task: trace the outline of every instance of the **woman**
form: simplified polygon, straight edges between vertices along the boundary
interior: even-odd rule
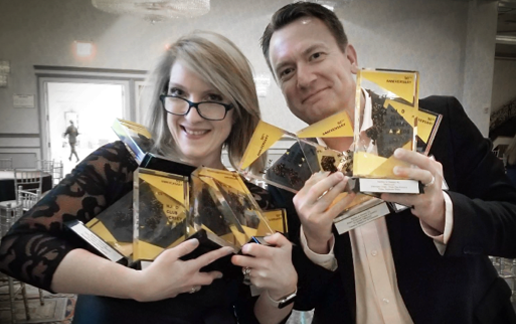
[[[161,253],[149,267],[139,271],[108,261],[76,246],[64,237],[63,222],[75,218],[87,222],[132,189],[133,170],[138,166],[120,141],[102,147],[82,161],[71,174],[49,193],[17,223],[3,239],[0,249],[0,269],[7,274],[34,285],[51,291],[80,294],[77,302],[74,323],[248,323],[257,321],[261,323],[276,323],[284,319],[291,310],[291,305],[279,310],[274,302],[296,291],[297,275],[291,263],[291,244],[278,233],[266,238],[272,246],[243,247],[245,255],[233,256],[233,264],[246,268],[252,283],[263,291],[257,299],[249,298],[249,287],[234,279],[224,278],[219,271],[201,272],[201,268],[230,253],[229,248],[221,248],[185,262],[178,258],[193,251],[199,244],[194,238]],[[218,34],[197,32],[180,39],[167,50],[150,80],[150,129],[156,142],[156,148],[164,155],[179,157],[193,165],[225,169],[221,159],[221,148],[227,147],[231,163],[236,166],[260,117],[251,69],[246,59],[233,43]],[[262,208],[267,208],[270,200],[265,191],[249,183],[251,190]]]

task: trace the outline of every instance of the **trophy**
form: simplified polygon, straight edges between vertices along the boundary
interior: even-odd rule
[[[393,170],[395,166],[409,167],[408,164],[395,158],[392,153],[398,148],[404,148],[409,150],[416,151],[417,118],[419,114],[418,104],[419,90],[419,73],[412,71],[384,70],[376,69],[377,70],[362,69],[357,72],[357,86],[355,102],[353,175],[354,181],[353,191],[373,194],[390,193],[399,193],[418,194],[422,192],[423,185],[416,180],[406,179],[394,175]]]
[[[186,228],[189,205],[188,177],[139,167],[134,174],[133,202],[134,206],[133,235],[133,262],[136,262],[136,267],[144,268],[166,249],[177,245],[185,240]]]
[[[350,230],[389,213],[390,211],[386,202],[376,197],[361,193],[357,193],[354,199],[346,206],[345,210],[334,219],[334,224],[340,235]],[[317,122],[296,133],[300,137],[315,137],[323,140],[328,137],[335,138],[352,138],[354,133],[349,116],[344,110]],[[354,156],[352,151],[340,152],[325,147],[319,146],[317,150],[317,159],[319,166],[318,171],[340,172],[349,177],[353,174],[353,161]],[[339,201],[347,197],[352,190],[349,184],[344,191],[335,198],[330,207]],[[354,183],[352,179],[348,179],[348,183]]]
[[[425,109],[420,106],[417,115],[417,134],[416,138],[417,142],[417,150],[418,152],[427,156],[431,148],[442,119],[442,115]]]
[[[202,254],[226,246],[232,247],[234,253],[239,253],[242,246],[249,242],[260,242],[259,238],[274,232],[240,175],[234,172],[220,170],[201,167],[191,174],[190,181],[190,213],[186,226],[188,238],[197,238],[200,243],[198,248],[182,259],[196,258]],[[217,270],[221,271],[228,276],[236,276],[241,275],[241,270],[230,263],[231,254],[215,261],[202,271]],[[276,214],[269,214],[271,218],[275,218],[277,227],[285,228],[285,223],[279,224],[285,219],[283,214],[279,215],[280,211],[275,211]]]
[[[295,193],[301,189],[306,181],[312,174],[321,170],[321,165],[319,159],[325,148],[316,143],[305,140],[298,137],[294,134],[267,123],[260,121],[256,128],[248,145],[239,166],[239,171],[246,177],[278,187]],[[267,156],[268,159],[264,166],[257,170],[252,168],[252,164],[262,156]],[[330,153],[334,159],[334,163],[326,163],[328,169],[333,169],[340,159],[338,156],[343,156],[338,152]]]
[[[233,247],[235,253],[255,236],[263,236],[274,233],[263,213],[247,187],[238,173],[202,167],[196,170],[191,177],[191,216],[188,223],[188,229],[193,233],[203,230],[209,234],[214,234],[225,242],[220,241],[221,245]]]
[[[144,126],[133,122],[121,119],[116,119],[112,126],[112,128],[119,138],[126,146],[139,165],[144,157],[146,153],[151,152],[154,142],[150,133]]]
[[[129,192],[116,202],[87,223],[86,226],[88,228],[125,257],[128,258],[132,255],[133,249],[132,243],[133,241],[133,193]]]
[[[420,106],[417,116],[417,125],[418,123],[416,141],[417,139],[417,152],[419,152],[427,157],[432,146],[434,140],[441,121],[442,119],[442,115],[431,111],[426,110]],[[405,210],[410,207],[401,204],[389,202],[389,205],[393,211],[398,212]],[[447,185],[445,181],[443,181],[443,191],[448,189]]]
[[[125,265],[128,265],[128,259],[120,252],[105,241],[98,235],[93,232],[81,221],[75,219],[64,223],[67,230],[65,233],[71,241],[76,242],[77,246],[81,246],[93,253],[115,262]]]
[[[341,172],[348,176],[352,176],[353,158],[353,151],[342,152],[330,149],[313,141],[308,140],[311,138],[348,137],[352,138],[353,132],[352,124],[346,112],[340,112],[324,119],[299,131],[295,135],[267,123],[260,122],[255,130],[239,167],[240,171],[246,176],[292,192],[297,193],[312,174],[318,172]],[[340,215],[335,220],[336,228],[343,233],[374,219],[389,213],[389,209],[384,201],[378,198],[359,193]],[[266,152],[269,159],[265,167],[257,171],[252,169],[248,166]],[[333,204],[345,198],[351,192],[348,188],[338,195]],[[286,147],[278,147],[277,143],[287,143]],[[274,162],[271,158],[277,158]]]
[[[284,209],[273,209],[271,210],[263,211],[263,215],[267,221],[269,225],[273,231],[283,233],[284,235],[288,235],[288,226],[286,210]]]

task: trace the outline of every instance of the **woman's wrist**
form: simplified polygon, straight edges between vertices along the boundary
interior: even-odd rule
[[[125,294],[131,299],[142,302],[145,301],[146,284],[144,283],[143,276],[144,275],[142,271],[129,268],[126,268],[126,273],[124,274],[125,280],[124,279],[125,290]]]
[[[266,293],[268,298],[274,301],[278,301],[284,297],[296,292],[297,292],[297,285],[288,285],[290,286],[279,289],[267,289],[265,293]]]

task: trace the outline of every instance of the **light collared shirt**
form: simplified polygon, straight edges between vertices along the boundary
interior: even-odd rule
[[[388,324],[392,323],[407,324],[413,323],[398,288],[396,273],[385,218],[381,217],[349,232],[352,249],[354,267],[356,298],[356,322],[367,324]],[[448,194],[444,191],[445,209],[445,224],[444,233],[439,233],[421,221],[420,222],[423,232],[432,239],[439,253],[443,256],[453,228],[453,205]],[[339,267],[333,252],[334,237],[330,243],[331,249],[328,254],[317,254],[308,248],[306,237],[301,226],[301,244],[307,257],[315,263],[327,269],[334,271]],[[371,99],[365,91],[366,102],[363,123],[361,127],[361,132],[372,126],[371,109]],[[367,152],[375,152],[374,145],[370,144],[367,148]],[[319,138],[319,143],[323,143]]]

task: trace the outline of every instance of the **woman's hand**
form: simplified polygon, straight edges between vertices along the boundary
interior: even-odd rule
[[[199,244],[198,239],[190,239],[173,248],[168,249],[161,253],[148,268],[137,272],[135,278],[133,299],[143,302],[154,301],[175,297],[179,294],[184,293],[193,293],[201,289],[202,286],[210,285],[216,279],[222,278],[222,273],[218,271],[204,272],[200,272],[200,269],[206,266],[214,261],[231,253],[233,250],[228,247],[221,248],[202,255],[195,259],[184,261],[179,258],[193,251]]]
[[[294,292],[297,286],[298,276],[296,271],[292,263],[292,245],[290,241],[281,234],[277,233],[264,238],[269,245],[265,245],[252,243],[244,245],[242,248],[243,255],[236,255],[232,257],[232,263],[245,269],[248,269],[248,274],[252,284],[258,288],[265,289],[272,299],[278,300],[285,296]]]

